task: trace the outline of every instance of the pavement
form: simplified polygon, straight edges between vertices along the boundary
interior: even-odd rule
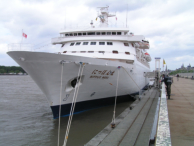
[[[194,146],[194,80],[182,78],[179,78],[179,81],[177,81],[177,77],[173,77],[173,83],[171,87],[171,96],[169,100],[167,100],[168,110],[170,128],[171,140],[172,146]]]

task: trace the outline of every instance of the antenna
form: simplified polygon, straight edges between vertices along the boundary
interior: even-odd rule
[[[127,27],[127,23],[128,11],[128,5],[127,3],[127,7],[126,18],[126,29]]]
[[[65,22],[64,29],[66,29],[66,6],[65,9]]]

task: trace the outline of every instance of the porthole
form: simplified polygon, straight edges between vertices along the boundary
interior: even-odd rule
[[[88,53],[94,53],[94,51],[88,51]]]
[[[66,51],[62,52],[64,53],[68,52]]]
[[[114,50],[111,52],[114,54],[118,54],[118,51]]]
[[[76,42],[76,45],[80,45],[82,43],[80,42]]]
[[[90,45],[96,45],[96,42],[91,42]]]
[[[129,44],[128,43],[124,43],[124,46],[129,46]]]
[[[79,51],[82,53],[86,53],[86,51]]]
[[[125,54],[130,55],[130,52],[125,52]]]
[[[75,43],[71,43],[70,46],[74,46]]]
[[[99,45],[105,45],[105,42],[99,42]]]
[[[105,51],[99,51],[99,53],[103,53],[104,55]]]
[[[107,45],[113,45],[113,43],[111,42],[107,42]]]
[[[88,45],[88,42],[83,42],[83,45]]]

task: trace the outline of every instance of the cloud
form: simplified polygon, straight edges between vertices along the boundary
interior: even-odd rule
[[[193,17],[194,11],[193,7],[194,1],[188,0],[180,1],[182,0],[141,0],[137,1],[135,0],[127,1],[111,0],[104,1],[102,0],[92,0],[73,1],[67,0],[63,1],[59,0],[54,1],[54,0],[11,0],[7,1],[0,1],[0,7],[1,11],[0,16],[0,55],[5,55],[7,48],[7,44],[24,42],[33,44],[36,51],[53,51],[57,52],[60,50],[60,46],[51,46],[51,38],[59,36],[58,32],[65,28],[85,26],[89,26],[90,21],[93,20],[96,26],[99,22],[95,20],[97,13],[97,7],[109,5],[110,13],[116,13],[118,19],[112,18],[109,19],[109,24],[113,26],[113,25],[117,24],[117,26],[126,26],[126,14],[127,16],[127,23],[129,30],[138,35],[144,35],[150,42],[151,49],[147,51],[152,56],[151,69],[154,70],[154,58],[157,57],[165,58],[168,63],[168,68],[173,69],[179,68],[183,62],[192,64],[194,53],[193,48],[194,50],[194,21]],[[1,58],[1,63],[6,65],[10,57],[3,57],[4,59]],[[22,29],[28,36],[28,38],[22,40]]]

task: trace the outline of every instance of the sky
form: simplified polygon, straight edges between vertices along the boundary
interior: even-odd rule
[[[95,20],[97,15],[97,7],[109,6],[109,12],[115,14],[116,12],[117,20],[114,18],[109,18],[109,25],[127,26],[131,32],[132,32],[136,35],[144,35],[146,39],[150,41],[150,48],[147,52],[152,56],[152,61],[150,62],[151,70],[155,70],[155,57],[161,57],[161,62],[160,67],[162,68],[163,58],[165,61],[168,69],[174,70],[181,67],[181,65],[187,66],[190,64],[193,68],[194,64],[194,0],[127,0],[119,1],[121,0],[0,0],[0,65],[11,66],[19,66],[12,58],[7,55],[8,48],[8,44],[17,43],[15,44],[24,43],[28,43],[33,45],[33,50],[43,52],[56,52],[60,51],[60,46],[51,44],[51,38],[57,37],[59,36],[59,32],[65,28],[76,27],[89,26],[92,19],[94,21],[94,25],[98,25],[100,22]],[[27,35],[27,39],[22,38],[22,31]]]

